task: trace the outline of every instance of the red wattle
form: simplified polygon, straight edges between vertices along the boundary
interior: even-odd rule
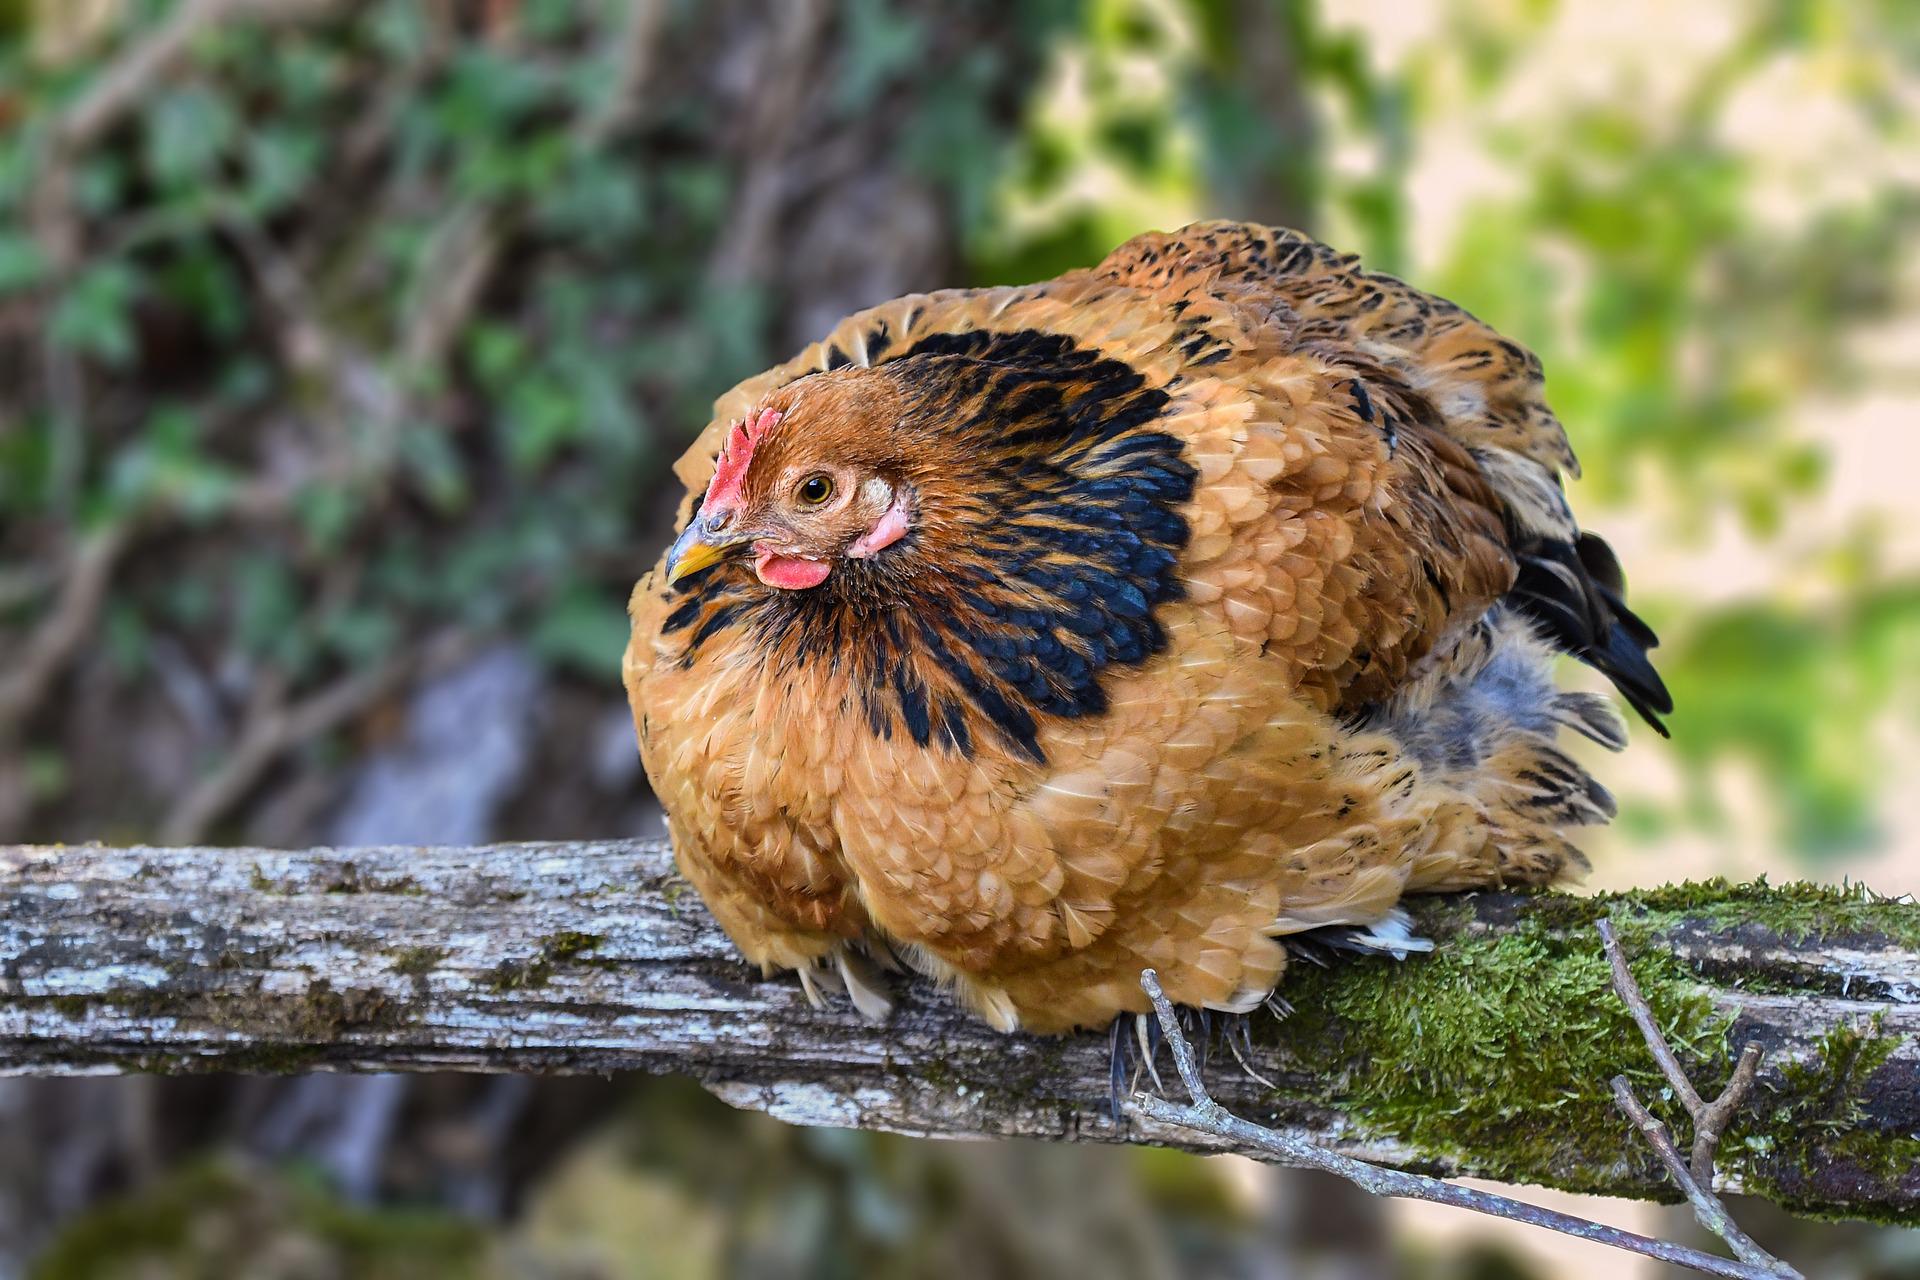
[[[778,588],[793,590],[807,589],[818,585],[829,576],[831,567],[827,562],[780,555],[763,551],[758,554],[755,564],[755,572],[762,582]]]

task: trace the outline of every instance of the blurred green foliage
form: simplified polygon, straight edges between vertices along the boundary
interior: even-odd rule
[[[1630,523],[1677,560],[1725,537],[1768,570],[1706,600],[1629,556],[1678,705],[1668,756],[1689,782],[1677,801],[1627,795],[1630,835],[1728,828],[1723,766],[1754,769],[1783,847],[1808,857],[1871,845],[1897,780],[1881,749],[1888,723],[1920,724],[1920,567],[1883,554],[1890,509],[1808,535],[1809,513],[1834,492],[1838,439],[1816,412],[1892,381],[1861,345],[1871,327],[1914,315],[1920,23],[1902,0],[1764,0],[1726,7],[1732,33],[1700,57],[1650,32],[1647,57],[1679,72],[1678,93],[1555,91],[1505,105],[1582,0],[1438,4],[1432,32],[1389,43],[1406,14],[1264,0],[1054,0],[939,6],[896,0],[770,6],[645,4],[608,0],[366,1],[305,21],[219,23],[96,135],[68,135],[111,70],[179,10],[166,0],[84,5],[0,1],[0,654],[22,654],[94,539],[117,536],[118,560],[82,645],[88,665],[0,739],[18,751],[26,819],[0,809],[0,838],[104,833],[80,787],[114,788],[140,696],[185,662],[235,711],[263,687],[308,693],[452,629],[517,638],[555,672],[613,703],[627,589],[663,543],[677,490],[667,471],[720,391],[818,334],[814,308],[879,302],[869,291],[1036,279],[1091,262],[1136,231],[1211,215],[1293,222],[1465,304],[1539,352],[1587,472],[1575,502],[1600,531]],[[849,1275],[920,1262],[922,1274],[1012,1261],[1051,1276],[1090,1259],[1004,1236],[1007,1169],[866,1135],[792,1134],[653,1091],[609,1158],[594,1229],[632,1224],[635,1175],[668,1185],[645,1223],[795,1274]],[[488,1274],[495,1246],[444,1217],[347,1208],[296,1178],[245,1185],[216,1168],[161,1183],[157,1205],[103,1209],[49,1258],[49,1274],[95,1274],[162,1255],[220,1275],[289,1229],[334,1273],[358,1273],[368,1251],[406,1273]],[[1142,1153],[1072,1236],[1110,1245],[1120,1275],[1202,1257],[1234,1217],[1218,1185],[1162,1153]],[[1765,146],[1735,126],[1786,67],[1830,90],[1886,162],[1848,168],[1840,194],[1782,194]],[[1436,249],[1420,161],[1465,134],[1492,172]],[[174,1231],[189,1204],[214,1202],[231,1248]],[[336,776],[359,744],[314,743],[304,767]],[[167,796],[146,795],[115,814],[143,837]],[[98,10],[119,20],[53,42],[47,32]],[[1522,1275],[1491,1257],[1432,1274]],[[221,719],[197,765],[217,764],[234,733]]]
[[[37,1280],[117,1280],[122,1277],[415,1277],[421,1280],[614,1280],[706,1280],[724,1276],[960,1279],[984,1274],[1023,1280],[1092,1273],[1128,1280],[1244,1267],[1258,1252],[1258,1225],[1225,1185],[1182,1153],[1059,1146],[915,1142],[873,1133],[795,1128],[732,1111],[688,1081],[665,1080],[638,1092],[537,1191],[517,1227],[502,1231],[424,1206],[376,1207],[346,1203],[308,1169],[205,1161],[175,1171],[137,1196],[110,1201],[73,1221],[29,1273]]]
[[[618,666],[625,586],[652,554],[637,538],[663,518],[651,500],[666,462],[704,421],[711,396],[772,359],[766,298],[752,285],[715,284],[703,264],[735,197],[725,158],[699,142],[717,126],[698,99],[666,101],[646,113],[643,164],[612,146],[594,121],[616,91],[624,6],[536,0],[519,7],[511,38],[447,40],[420,4],[383,0],[319,26],[219,25],[196,40],[188,73],[158,87],[125,128],[73,160],[67,221],[85,241],[84,257],[53,279],[29,225],[60,117],[89,83],[73,66],[47,67],[18,43],[0,55],[0,76],[35,108],[0,143],[0,298],[43,292],[46,360],[83,367],[92,390],[84,403],[51,394],[6,403],[0,483],[15,555],[36,549],[28,529],[153,521],[251,526],[258,535],[198,549],[191,575],[239,587],[216,605],[231,645],[305,680],[324,668],[363,663],[434,621],[531,631],[541,654],[605,680]],[[927,146],[926,135],[966,136],[1006,59],[985,52],[946,74],[900,145],[957,196],[979,188],[980,157]],[[836,107],[854,114],[917,64],[921,22],[856,4]],[[160,577],[120,583],[115,601],[122,628],[208,626],[206,597]],[[292,453],[285,494],[263,479],[248,508],[248,483],[275,469],[274,447]],[[352,584],[320,592],[315,579],[345,561],[356,568]],[[472,303],[458,297],[459,272],[483,276]],[[1046,6],[1022,6],[1021,25],[1044,31]],[[434,335],[447,307],[458,311],[456,331]]]
[[[757,88],[712,80],[747,19],[671,6],[636,81],[630,56],[647,5],[541,0],[470,12],[382,0],[319,22],[216,24],[122,121],[70,148],[60,131],[96,85],[95,71],[171,10],[149,3],[80,58],[37,55],[23,9],[0,56],[13,128],[0,132],[0,315],[21,338],[0,409],[0,554],[52,559],[85,529],[140,528],[139,555],[160,571],[116,575],[102,623],[121,678],[137,683],[155,634],[272,667],[299,689],[406,647],[437,626],[521,634],[553,666],[605,682],[617,667],[624,591],[663,529],[665,469],[722,388],[782,354],[804,279],[715,269],[754,181],[752,140],[736,134]],[[1690,67],[1678,95],[1571,95],[1515,116],[1486,110],[1528,67],[1563,6],[1455,7],[1434,36],[1388,64],[1337,14],[1297,4],[1056,0],[1001,9],[993,39],[955,37],[928,12],[896,0],[849,0],[824,31],[830,76],[805,130],[822,136],[893,116],[866,168],[923,181],[943,209],[960,279],[1031,280],[1091,261],[1134,231],[1216,213],[1303,222],[1464,303],[1538,350],[1588,470],[1576,497],[1604,530],[1607,507],[1630,508],[1684,543],[1732,528],[1761,555],[1796,555],[1796,518],[1828,486],[1831,443],[1805,413],[1874,383],[1857,350],[1862,328],[1910,312],[1912,281],[1896,270],[1920,233],[1920,190],[1892,175],[1780,218],[1766,168],[1729,120],[1783,65],[1819,67],[1888,156],[1920,148],[1907,100],[1920,44],[1902,7],[1773,0],[1737,11],[1738,30]],[[1751,763],[1779,801],[1782,844],[1808,853],[1871,842],[1880,781],[1852,763],[1890,702],[1912,707],[1913,566],[1879,566],[1866,511],[1820,604],[1771,595],[1713,608],[1640,595],[1671,641],[1661,658],[1681,694],[1673,750],[1696,784],[1675,818],[1721,823],[1711,772],[1729,758]],[[1413,168],[1428,122],[1479,112],[1485,150],[1509,181],[1471,202],[1437,261],[1416,261]],[[0,617],[25,625],[47,595],[0,594]]]
[[[264,1277],[349,1276],[371,1280],[476,1280],[509,1274],[493,1263],[488,1236],[480,1226],[442,1213],[402,1209],[374,1209],[345,1205],[312,1178],[208,1161],[179,1170],[135,1197],[111,1201],[76,1221],[31,1267],[34,1280],[134,1280],[138,1277],[212,1278],[244,1274]]]
[[[1858,850],[1876,837],[1875,809],[1893,766],[1874,767],[1876,726],[1892,711],[1911,719],[1920,706],[1920,565],[1881,566],[1873,550],[1884,513],[1858,507],[1834,544],[1806,548],[1795,524],[1829,485],[1829,458],[1843,444],[1806,415],[1887,381],[1858,352],[1863,331],[1914,311],[1914,280],[1899,269],[1920,242],[1920,190],[1891,162],[1860,189],[1786,208],[1734,117],[1756,85],[1786,66],[1825,67],[1861,129],[1886,156],[1920,156],[1920,124],[1899,98],[1919,72],[1912,19],[1893,8],[1779,0],[1745,8],[1731,40],[1692,70],[1674,109],[1653,95],[1559,103],[1550,117],[1497,128],[1491,143],[1519,180],[1513,196],[1476,202],[1433,280],[1438,289],[1529,342],[1547,365],[1552,404],[1570,427],[1588,477],[1576,495],[1605,529],[1604,507],[1635,507],[1683,546],[1731,525],[1757,556],[1779,558],[1778,594],[1702,609],[1697,601],[1651,598],[1645,610],[1672,642],[1658,657],[1677,698],[1672,747],[1695,780],[1688,809],[1708,831],[1726,823],[1707,781],[1711,767],[1729,758],[1753,765],[1780,808],[1780,843],[1800,854]],[[1501,28],[1467,16],[1459,25],[1477,68],[1492,78],[1526,56],[1532,23]],[[1811,560],[1824,588],[1817,604],[1790,599],[1786,587],[1794,559]]]

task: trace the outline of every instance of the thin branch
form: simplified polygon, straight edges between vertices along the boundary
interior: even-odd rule
[[[55,121],[45,143],[29,215],[37,240],[57,274],[65,274],[80,258],[81,232],[72,204],[71,160],[129,115],[180,63],[198,38],[222,21],[244,17],[272,21],[300,21],[337,7],[340,0],[182,0],[166,17],[113,56]]]
[[[624,21],[611,33],[613,70],[606,96],[583,113],[573,128],[573,143],[583,151],[596,150],[627,124],[641,105],[644,89],[653,69],[660,33],[669,6],[662,0],[624,0]]]
[[[222,21],[240,18],[272,19],[278,21],[302,20],[336,7],[338,0],[183,0],[165,20],[107,64],[58,122],[58,139],[63,146],[82,147],[97,139],[138,104],[174,67],[198,37]]]
[[[1186,1107],[1161,1098],[1137,1095],[1126,1104],[1130,1113],[1229,1140],[1240,1150],[1262,1152],[1287,1165],[1317,1169],[1342,1178],[1375,1195],[1429,1201],[1523,1223],[1650,1257],[1706,1274],[1742,1280],[1776,1280],[1789,1272],[1724,1258],[1498,1195],[1422,1175],[1382,1168],[1320,1147],[1295,1136],[1238,1119],[1213,1100],[1204,1085],[1194,1053],[1153,970],[1147,969],[1140,977],[1191,1101]]]
[[[0,612],[8,611],[28,603],[47,591],[58,574],[56,567],[38,559],[21,565],[0,567]]]
[[[1617,1104],[1652,1147],[1673,1181],[1685,1194],[1699,1223],[1728,1244],[1738,1257],[1761,1268],[1766,1275],[1799,1278],[1801,1274],[1774,1258],[1741,1230],[1715,1195],[1696,1180],[1674,1143],[1666,1126],[1649,1112],[1634,1093],[1625,1076],[1615,1076],[1610,1084]]]
[[[716,238],[708,259],[707,275],[717,285],[736,286],[764,276],[789,196],[789,179],[800,171],[792,163],[795,132],[808,115],[801,107],[821,83],[818,55],[832,15],[828,7],[817,0],[795,0],[777,9],[778,19],[769,24],[759,43],[754,92],[741,119],[739,136],[745,153],[729,207],[728,223]]]
[[[399,655],[366,670],[350,673],[298,702],[287,705],[278,682],[266,681],[246,717],[238,739],[219,766],[186,792],[164,818],[159,830],[163,843],[188,845],[201,838],[205,831],[245,795],[282,754],[341,725],[399,687],[416,663],[411,655]],[[462,648],[462,638],[451,633],[426,645],[425,665],[442,664]]]
[[[474,198],[448,212],[436,228],[419,276],[420,287],[409,303],[401,330],[402,371],[410,377],[440,364],[489,282],[520,210]],[[623,18],[608,35],[613,44],[613,72],[606,96],[584,106],[571,131],[571,143],[583,153],[599,149],[640,107],[667,7],[662,0],[623,0]]]
[[[112,524],[84,535],[69,555],[64,571],[65,579],[60,596],[17,653],[7,662],[5,675],[0,678],[0,739],[4,739],[38,704],[69,659],[91,631],[115,567],[128,539],[125,524]]]
[[[1676,1186],[1686,1195],[1700,1224],[1726,1242],[1741,1259],[1770,1269],[1771,1274],[1796,1278],[1800,1274],[1768,1253],[1739,1228],[1712,1189],[1715,1180],[1714,1157],[1726,1126],[1751,1089],[1763,1054],[1758,1042],[1747,1042],[1726,1087],[1711,1104],[1701,1098],[1658,1026],[1652,1010],[1631,970],[1610,918],[1596,924],[1609,962],[1614,990],[1629,1011],[1669,1086],[1687,1111],[1695,1129],[1690,1164],[1682,1158],[1666,1126],[1654,1117],[1639,1100],[1624,1076],[1615,1076],[1611,1083],[1616,1103],[1650,1144]]]
[[[1695,1125],[1690,1164],[1693,1177],[1708,1188],[1714,1183],[1714,1156],[1726,1126],[1751,1090],[1764,1054],[1758,1042],[1745,1043],[1736,1067],[1721,1094],[1710,1103],[1702,1099],[1667,1042],[1629,966],[1610,919],[1596,924],[1611,968],[1613,989],[1629,1010],[1663,1075]]]
[[[1610,920],[1601,920],[1597,925],[1611,969],[1613,987],[1634,1020],[1663,1075],[1690,1116],[1696,1118],[1706,1107],[1656,1023],[1652,1012],[1631,972]]]
[[[1691,1168],[1695,1177],[1711,1188],[1714,1184],[1714,1158],[1727,1126],[1752,1089],[1763,1057],[1763,1050],[1759,1043],[1750,1041],[1744,1045],[1735,1068],[1720,1096],[1693,1117],[1695,1130],[1691,1154]]]

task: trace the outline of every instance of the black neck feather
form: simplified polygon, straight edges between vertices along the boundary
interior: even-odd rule
[[[722,566],[681,584],[683,599],[662,630],[688,634],[681,661],[692,666],[713,636],[741,627],[771,668],[822,663],[844,676],[872,733],[970,755],[988,735],[1033,761],[1044,758],[1037,736],[1044,718],[1100,715],[1108,706],[1101,679],[1112,668],[1137,666],[1167,644],[1155,608],[1181,594],[1175,566],[1190,533],[1178,509],[1192,497],[1196,475],[1175,435],[1155,428],[1170,399],[1129,365],[1077,347],[1066,337],[1031,330],[931,335],[893,357],[911,408],[898,427],[900,479],[914,490],[915,523],[907,538],[870,560],[842,560],[821,586],[796,592],[766,587],[743,565]]]

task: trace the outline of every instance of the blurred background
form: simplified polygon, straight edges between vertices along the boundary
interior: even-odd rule
[[[675,492],[667,471],[721,390],[817,337],[845,312],[915,289],[1031,280],[1091,262],[1134,232],[1220,215],[1294,224],[1460,302],[1538,351],[1584,464],[1575,507],[1621,551],[1679,705],[1668,744],[1645,733],[1601,771],[1623,798],[1622,820],[1587,844],[1604,888],[1711,875],[1861,879],[1890,894],[1920,887],[1920,537],[1920,12],[1904,0],[1051,1],[787,0],[0,0],[0,841],[441,842],[658,834],[617,677],[627,589],[666,540]],[[910,1141],[783,1128],[667,1079],[318,1078],[0,1082],[0,1276],[601,1277],[1012,1275],[1509,1278],[1665,1274],[1560,1240],[1365,1198],[1319,1179],[1163,1152]],[[1749,1204],[1754,1232],[1821,1277],[1920,1276],[1920,1233],[1801,1223]],[[1684,1213],[1542,1193],[1554,1203],[1644,1231],[1692,1239]]]

